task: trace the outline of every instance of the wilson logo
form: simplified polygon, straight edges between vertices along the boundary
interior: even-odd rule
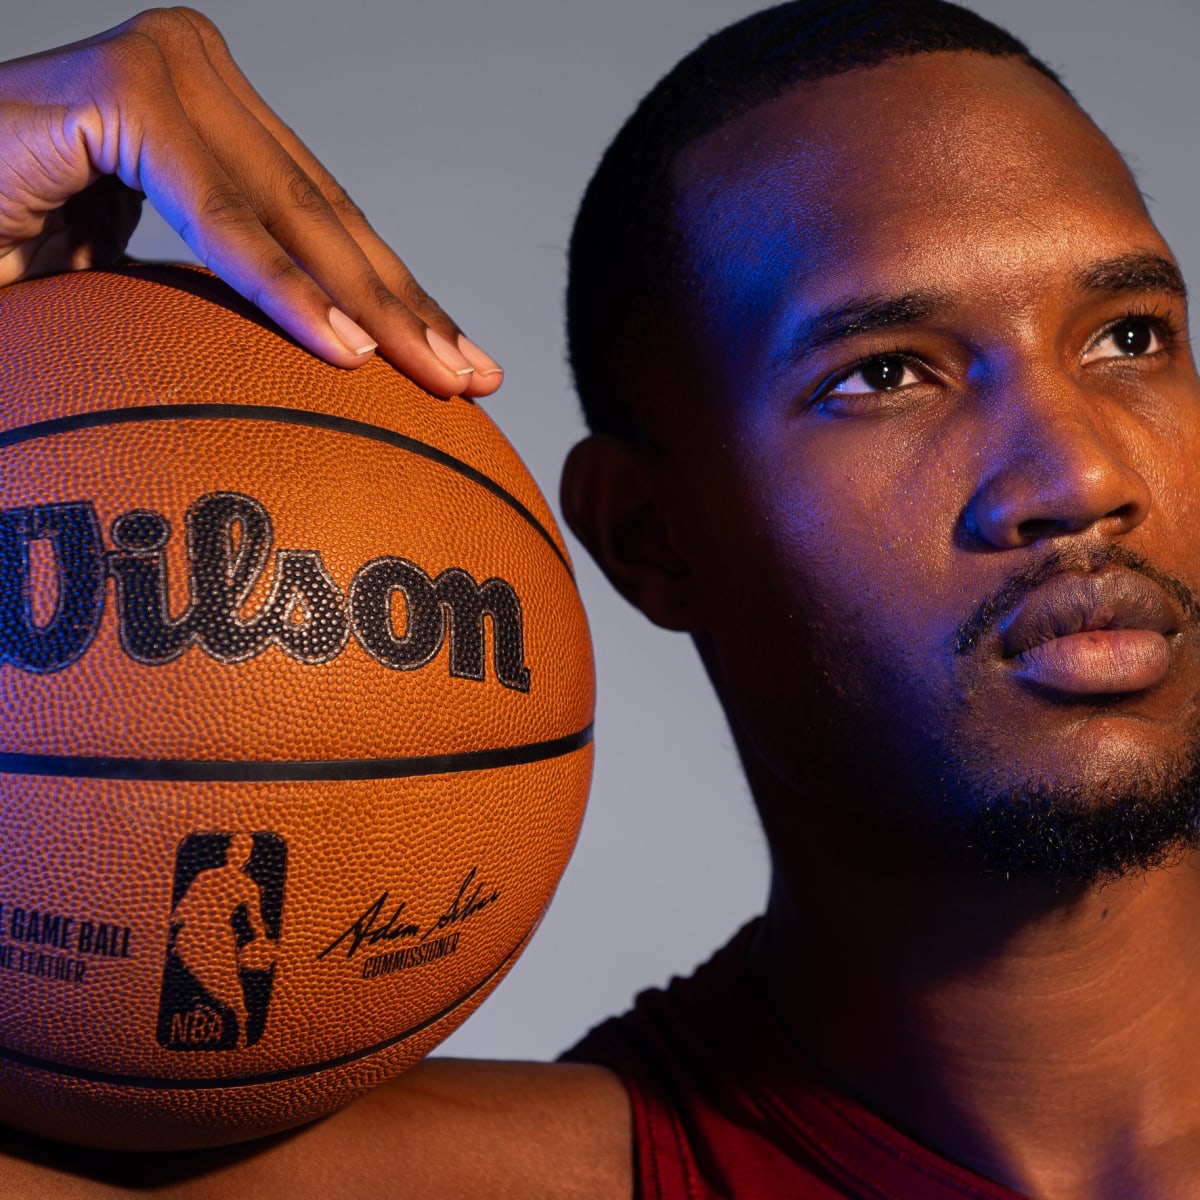
[[[528,692],[531,676],[525,663],[522,606],[512,586],[498,577],[479,582],[463,569],[451,568],[433,578],[413,562],[398,556],[375,557],[357,570],[344,595],[315,549],[274,549],[273,523],[265,507],[253,497],[233,492],[215,492],[199,498],[186,513],[187,604],[173,617],[166,547],[173,533],[169,521],[159,513],[138,509],[117,517],[109,527],[113,549],[105,549],[94,505],[86,501],[0,509],[0,662],[36,674],[59,671],[83,656],[98,634],[112,580],[118,637],[124,652],[139,663],[162,666],[194,647],[223,664],[246,661],[274,647],[299,662],[321,665],[338,657],[353,637],[373,660],[394,670],[413,670],[431,663],[448,640],[449,675],[484,681],[487,643],[485,617],[491,624],[493,674],[506,688]],[[32,547],[40,542],[39,553],[53,557],[54,596],[36,604]],[[246,608],[268,571],[266,597],[254,612]]]

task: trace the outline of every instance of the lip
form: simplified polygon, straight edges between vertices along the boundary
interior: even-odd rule
[[[1173,600],[1161,587],[1142,574],[1121,566],[1086,574],[1069,572],[1055,576],[1033,590],[999,626],[1003,654],[1018,678],[1055,692],[1071,695],[1121,694],[1146,690],[1162,682],[1170,671],[1172,657],[1169,636],[1180,629],[1184,619]]]

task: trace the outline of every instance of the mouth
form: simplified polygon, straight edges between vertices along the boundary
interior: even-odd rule
[[[1166,591],[1146,576],[1125,567],[1109,567],[1088,575],[1070,572],[1055,575],[1031,592],[999,626],[1003,656],[1017,678],[1053,692],[1077,696],[1134,693],[1149,690],[1166,679],[1172,664],[1171,636],[1179,631],[1185,618]]]

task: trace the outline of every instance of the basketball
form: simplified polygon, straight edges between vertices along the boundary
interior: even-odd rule
[[[483,411],[469,400],[431,398],[380,359],[346,372],[311,357],[204,270],[150,265],[38,279],[0,291],[0,1057],[0,1123],[80,1144],[125,1149],[171,1149],[228,1143],[283,1130],[326,1114],[419,1060],[473,1011],[507,972],[537,927],[575,844],[590,777],[594,678],[587,629],[565,544],[528,471]]]

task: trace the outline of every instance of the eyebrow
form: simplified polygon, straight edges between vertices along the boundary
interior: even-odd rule
[[[948,293],[931,290],[916,290],[892,297],[868,296],[817,313],[805,320],[787,348],[780,356],[780,365],[785,366],[799,362],[818,351],[845,339],[880,330],[926,320],[951,305],[951,298]]]
[[[1158,292],[1187,299],[1187,287],[1177,266],[1163,255],[1152,251],[1130,253],[1090,264],[1075,273],[1075,283],[1081,290],[1110,294],[1132,291]]]
[[[953,305],[951,294],[922,288],[891,297],[877,295],[862,297],[817,313],[805,320],[788,346],[779,356],[779,366],[785,368],[800,362],[819,351],[846,339],[881,330],[928,320]],[[1075,286],[1081,291],[1108,294],[1136,291],[1158,292],[1187,299],[1187,286],[1177,266],[1163,255],[1152,251],[1129,253],[1089,264],[1073,273]]]

